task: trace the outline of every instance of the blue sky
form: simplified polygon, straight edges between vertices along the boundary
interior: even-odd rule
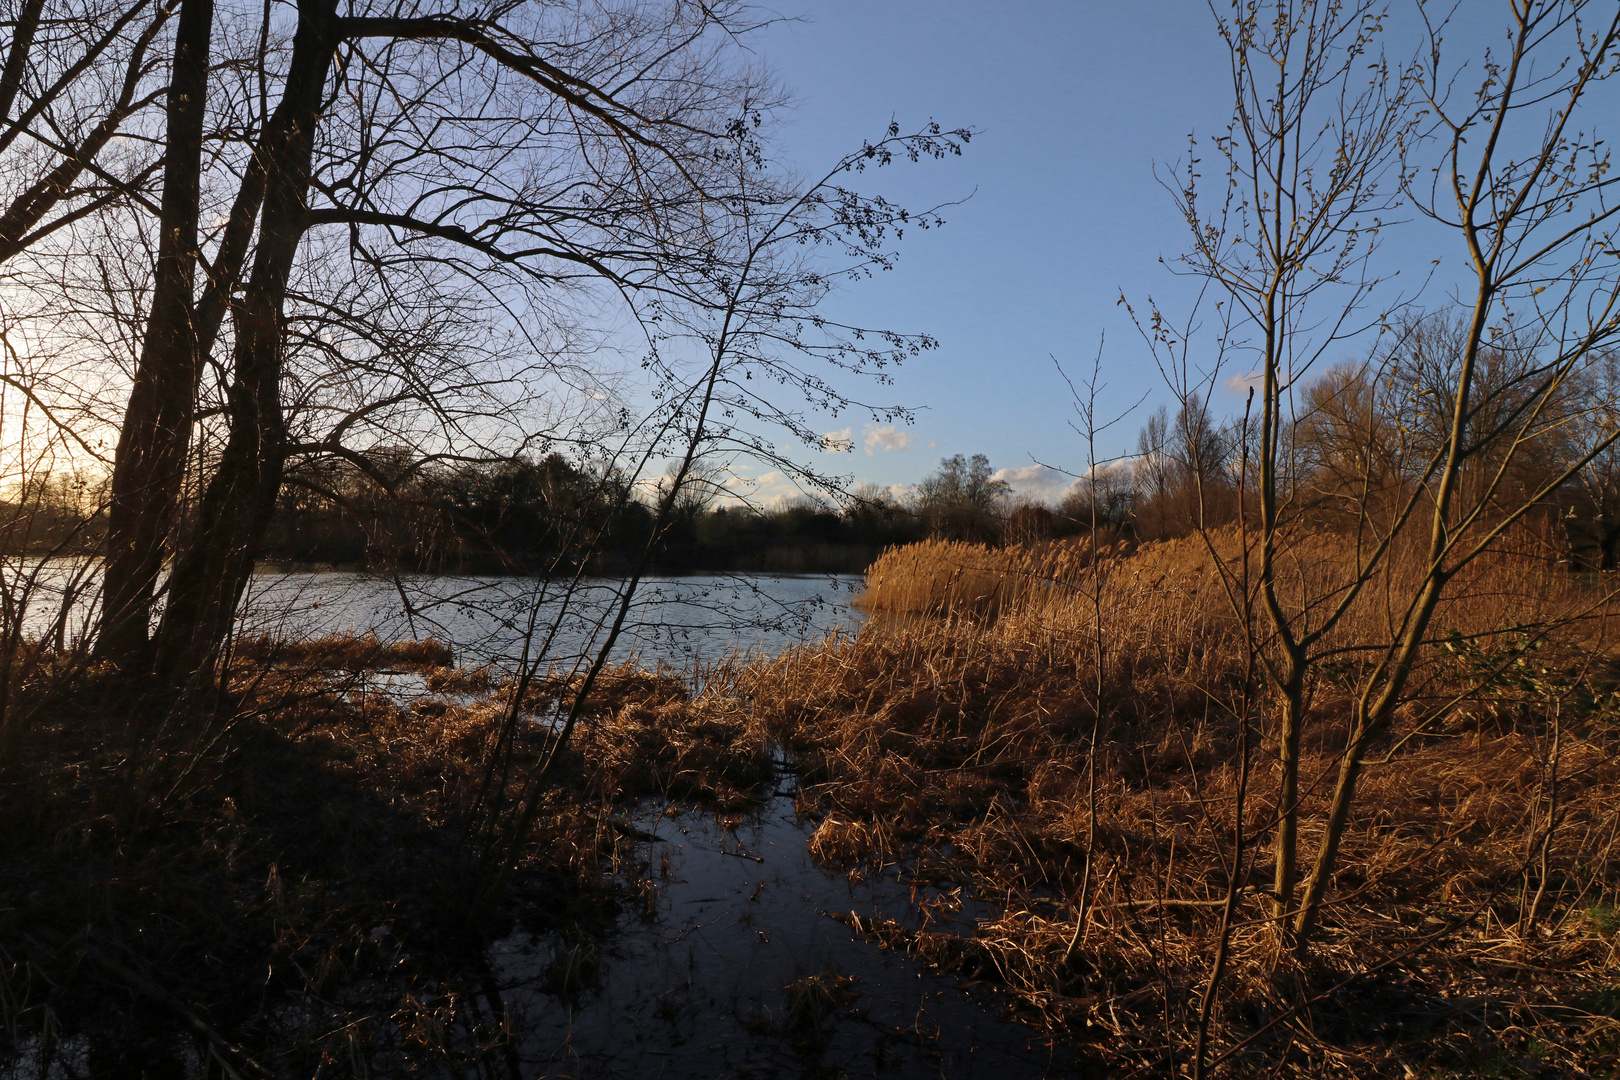
[[[1033,471],[1036,461],[1079,472],[1086,465],[1068,391],[1052,359],[1076,376],[1088,375],[1102,339],[1103,417],[1146,402],[1103,437],[1099,457],[1129,453],[1145,414],[1171,396],[1119,300],[1122,294],[1141,312],[1150,296],[1171,312],[1186,312],[1192,285],[1163,266],[1185,249],[1186,225],[1154,174],[1189,158],[1189,137],[1223,131],[1230,115],[1231,88],[1227,54],[1204,0],[1027,0],[993,3],[958,0],[803,0],[783,14],[800,16],[769,29],[754,44],[763,62],[792,90],[794,106],[778,134],[777,158],[805,174],[818,173],[894,121],[911,131],[930,120],[979,132],[962,158],[897,166],[861,177],[860,187],[914,207],[967,198],[946,211],[946,228],[906,236],[897,269],[836,293],[825,309],[841,321],[934,335],[942,347],[901,369],[893,399],[919,409],[917,423],[863,452],[864,417],[846,416],[827,425],[856,439],[855,453],[824,465],[882,485],[914,484],[948,454],[984,452],[998,469]],[[1397,284],[1407,293],[1446,251],[1432,227],[1412,226],[1386,236],[1387,250],[1407,267]],[[1471,18],[1469,0],[1447,43],[1458,58],[1482,46],[1490,21]],[[1415,46],[1413,10],[1398,4],[1386,41],[1393,62]],[[1019,473],[1010,477],[1025,494],[1052,497],[1055,487]],[[1421,295],[1427,306],[1445,300],[1444,265]],[[1241,390],[1223,387],[1215,393],[1217,410],[1240,410]],[[770,476],[757,493],[766,498],[786,490]],[[1328,363],[1352,357],[1365,346],[1347,343]]]
[[[1153,169],[1186,156],[1188,135],[1224,126],[1229,95],[1225,55],[1206,6],[1196,0],[983,3],[900,0],[800,0],[801,19],[772,28],[756,44],[762,59],[793,91],[794,107],[779,135],[778,157],[809,174],[880,133],[892,118],[908,131],[930,120],[979,130],[962,159],[897,165],[861,178],[862,186],[913,207],[972,196],[947,212],[945,229],[906,236],[896,270],[847,288],[829,301],[828,311],[847,321],[932,334],[942,347],[902,368],[893,397],[921,409],[905,449],[862,451],[863,418],[848,416],[829,426],[851,426],[858,449],[838,465],[862,479],[884,484],[916,482],[949,453],[986,453],[997,468],[1026,467],[1037,461],[1078,469],[1084,460],[1054,356],[1075,374],[1087,372],[1104,333],[1105,408],[1118,410],[1147,393],[1164,398],[1160,379],[1116,299],[1171,295],[1181,286],[1157,261],[1179,253],[1185,230]],[[1133,417],[1112,434],[1114,453],[1133,443],[1140,421]]]

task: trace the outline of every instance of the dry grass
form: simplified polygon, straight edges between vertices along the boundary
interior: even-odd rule
[[[650,794],[669,799],[692,801],[719,809],[734,810],[758,803],[760,788],[773,774],[768,738],[738,701],[702,698],[694,702],[675,702],[661,705],[630,703],[582,729],[574,747],[582,768],[588,769],[597,788],[608,798],[619,800]]]
[[[1084,546],[995,551],[954,543],[893,550],[876,566],[863,602],[877,616],[856,634],[801,648],[754,668],[742,682],[759,716],[801,757],[807,782],[800,809],[821,817],[811,848],[830,864],[902,864],[917,880],[970,890],[1005,909],[969,937],[864,927],[959,971],[1007,983],[1040,1021],[1094,1042],[1095,1054],[1126,1070],[1161,1076],[1183,1068],[1227,890],[1243,684],[1238,628],[1213,560],[1241,570],[1240,544],[1228,533],[1209,550],[1197,537],[1092,557]],[[1366,775],[1321,940],[1305,967],[1291,959],[1253,889],[1238,901],[1231,968],[1217,1009],[1213,1049],[1240,1072],[1263,1068],[1294,1075],[1533,1075],[1544,1066],[1566,1076],[1610,1076],[1620,1043],[1618,941],[1602,920],[1620,892],[1614,846],[1620,821],[1620,775],[1602,611],[1553,629],[1598,598],[1543,561],[1502,551],[1470,570],[1435,623],[1458,636],[1428,649],[1398,736],[1429,725]],[[1302,844],[1312,852],[1346,727],[1348,664],[1313,685]],[[1353,549],[1335,538],[1312,537],[1295,552],[1291,603],[1342,583]],[[1276,810],[1264,751],[1245,812],[1250,851],[1242,877],[1253,886],[1270,882],[1265,846]],[[1382,602],[1413,569],[1399,558],[1386,581],[1349,615],[1340,640],[1375,640],[1390,624]],[[1545,876],[1538,855],[1547,831],[1554,708],[1563,730]],[[1488,668],[1508,671],[1444,713],[1434,711]],[[1102,693],[1096,694],[1094,574],[1101,574]],[[1091,753],[1095,730],[1097,817],[1091,821]],[[1091,913],[1080,939],[1082,896]]]
[[[1089,537],[996,548],[960,541],[930,540],[889,549],[868,569],[864,588],[855,604],[871,614],[992,617],[1003,609],[1027,610],[1052,598],[1060,599],[1086,578],[1095,557],[1110,558],[1130,550],[1131,545],[1123,540],[1100,544],[1094,553]]]
[[[264,635],[241,636],[233,642],[233,655],[238,659],[264,665],[355,671],[393,667],[404,668],[448,668],[454,665],[454,656],[449,646],[433,638],[384,642],[371,633],[363,636],[337,634],[311,638],[287,639]]]
[[[770,770],[765,741],[734,699],[695,695],[674,676],[610,671],[556,783],[545,788],[537,826],[524,844],[502,906],[467,920],[468,855],[457,844],[507,716],[511,687],[494,685],[488,672],[450,669],[442,645],[325,639],[314,643],[250,642],[234,656],[226,717],[152,718],[133,713],[115,685],[88,676],[12,746],[0,777],[0,1014],[14,1048],[47,1030],[55,1041],[88,1036],[102,1072],[141,1067],[170,1053],[176,1033],[204,1023],[229,1044],[233,1067],[255,1076],[250,1059],[280,1075],[315,1075],[363,1061],[367,1076],[404,1075],[435,1062],[453,1072],[498,1053],[510,1033],[492,1014],[481,958],[488,941],[520,918],[534,929],[561,928],[578,947],[559,973],[570,992],[588,983],[588,959],[622,904],[641,907],[634,833],[615,820],[624,805],[644,797],[693,798],[732,808],[750,799]],[[373,689],[364,666],[426,668],[430,684],[450,695],[403,701]],[[511,743],[511,776],[531,774],[553,745],[546,723],[522,721]]]
[[[233,660],[230,722],[140,727],[92,673],[33,725],[2,766],[0,989],[12,1031],[87,1031],[150,1053],[132,1033],[174,1031],[177,1001],[280,1070],[298,1075],[361,1059],[375,1076],[435,1061],[460,1069],[509,1037],[480,999],[478,956],[488,935],[519,914],[567,927],[551,976],[565,995],[589,986],[596,939],[613,921],[602,873],[623,872],[622,904],[648,901],[618,808],[649,795],[733,809],[757,797],[777,740],[799,757],[815,856],[859,875],[878,865],[910,874],[929,910],[921,931],[848,919],[859,930],[969,977],[1005,983],[1029,1018],[1086,1043],[1099,1068],[1143,1077],[1182,1073],[1228,882],[1244,692],[1239,631],[1216,564],[1243,569],[1237,536],[1126,547],[1071,544],[997,550],[939,543],[891,552],[873,569],[861,632],[703,674],[612,668],[603,673],[521,859],[508,908],[467,935],[454,842],[517,690],[486,670],[460,671],[437,643],[243,641]],[[1590,590],[1537,559],[1501,551],[1468,572],[1436,623],[1452,635],[1428,649],[1389,761],[1368,771],[1319,944],[1306,965],[1292,959],[1252,887],[1236,901],[1231,968],[1216,1009],[1212,1048],[1235,1074],[1299,1076],[1611,1075],[1620,1044],[1619,873],[1620,773],[1603,611]],[[1313,684],[1303,843],[1315,843],[1355,667],[1329,669]],[[577,677],[555,674],[529,684],[511,748],[512,776],[529,773],[551,750],[550,718],[578,692]],[[1285,603],[1331,591],[1355,552],[1341,540],[1309,536],[1291,556]],[[1265,848],[1274,814],[1261,708],[1242,882],[1269,882]],[[1410,563],[1400,559],[1339,630],[1343,642],[1377,636]],[[785,992],[788,1025],[813,1043],[836,987],[808,983]],[[374,691],[367,672],[380,666],[421,670],[433,695],[408,703]],[[1000,911],[967,934],[949,931],[967,893]],[[1459,687],[1496,668],[1506,673],[1440,712]],[[117,967],[166,988],[167,1002],[132,989]],[[1559,718],[1558,784],[1552,785],[1553,714]]]
[[[656,706],[684,703],[690,700],[691,681],[684,672],[674,672],[663,669],[648,671],[628,662],[604,667],[594,682],[587,708],[594,716],[613,712],[628,704]],[[532,680],[527,688],[524,706],[538,711],[547,707],[570,707],[584,681],[583,673],[554,673]],[[502,689],[513,689],[509,681]]]

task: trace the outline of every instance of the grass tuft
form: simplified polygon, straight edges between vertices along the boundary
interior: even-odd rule
[[[827,865],[897,865],[945,910],[965,891],[998,908],[969,935],[858,926],[875,940],[1013,991],[1027,1019],[1079,1037],[1121,1070],[1153,1072],[1188,1047],[1229,881],[1224,846],[1233,829],[1243,672],[1239,630],[1216,567],[1242,568],[1240,537],[1229,533],[1128,547],[1057,543],[998,549],[937,541],[889,551],[873,568],[860,602],[870,616],[860,630],[759,661],[737,678],[757,717],[801,762],[800,810],[818,820],[810,850]],[[1233,1066],[1299,1076],[1398,1076],[1466,1065],[1456,1036],[1480,1032],[1476,1014],[1451,1002],[1487,998],[1514,1016],[1548,1068],[1576,1069],[1597,1029],[1557,1030],[1557,1003],[1584,999],[1620,974],[1620,956],[1597,934],[1620,882],[1612,845],[1620,819],[1620,759],[1609,712],[1617,670],[1605,641],[1602,593],[1538,559],[1501,550],[1466,570],[1435,621],[1448,632],[1424,651],[1411,705],[1365,775],[1321,938],[1305,965],[1291,959],[1263,905],[1274,805],[1263,702],[1245,828],[1249,842],[1226,985],[1214,1011],[1215,1053],[1248,1039]],[[1312,852],[1349,720],[1353,665],[1326,671],[1313,685],[1304,767],[1303,845]],[[1285,604],[1333,592],[1356,553],[1347,540],[1317,535],[1294,548]],[[1378,640],[1393,616],[1381,601],[1417,571],[1399,552],[1382,582],[1350,612],[1335,641]],[[1558,759],[1557,820],[1545,867],[1526,856],[1542,843],[1554,702],[1566,728]],[[1263,1027],[1270,1015],[1339,987],[1307,1008],[1310,1024]],[[1537,890],[1543,892],[1533,929],[1524,920]],[[1506,661],[1508,677],[1480,681]]]

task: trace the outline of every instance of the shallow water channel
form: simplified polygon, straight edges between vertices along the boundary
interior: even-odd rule
[[[524,1076],[565,1078],[895,1077],[1009,1080],[1077,1075],[1073,1050],[1001,1015],[1004,1006],[987,987],[970,988],[913,957],[882,947],[832,916],[848,914],[918,926],[910,885],[893,877],[861,877],[814,865],[805,846],[813,825],[798,820],[794,810],[795,774],[782,763],[772,796],[747,816],[711,814],[686,805],[646,804],[624,823],[652,839],[639,843],[646,879],[657,885],[655,913],[626,910],[615,933],[597,941],[523,932],[496,943],[491,960],[520,1045]],[[852,624],[849,578],[711,577],[653,582],[642,595],[638,628],[625,652],[647,665],[713,658],[739,647],[772,651]],[[440,579],[434,583],[433,630],[475,657],[513,655],[519,609],[534,601],[514,582]],[[290,575],[266,584],[283,593],[270,608],[286,612],[304,633],[377,625],[393,597],[389,583],[339,575]],[[974,916],[990,913],[967,904],[950,930],[970,934]],[[405,695],[422,692],[405,676],[377,687]],[[577,644],[582,647],[596,601],[584,603]],[[405,636],[407,627],[383,625],[382,636]]]
[[[917,959],[882,948],[831,916],[851,913],[913,927],[919,923],[909,885],[892,877],[857,879],[813,864],[805,846],[811,828],[795,816],[792,771],[782,768],[775,792],[760,809],[741,819],[673,806],[646,805],[629,823],[652,837],[641,848],[658,891],[655,915],[625,913],[614,936],[589,944],[521,932],[496,944],[492,960],[522,1039],[523,1075],[566,1078],[894,1077],[1033,1078],[1079,1075],[1073,1050],[1029,1027],[1001,1018],[1002,1004],[989,990],[937,973]],[[816,976],[840,991],[822,999],[791,984]],[[577,995],[557,994],[560,970],[581,981]],[[969,905],[960,914],[965,934],[975,913]]]
[[[599,939],[521,932],[496,943],[491,959],[527,1078],[890,1077],[1017,1079],[1078,1075],[1073,1050],[1003,1016],[1005,1003],[991,989],[937,972],[919,959],[882,947],[833,916],[852,914],[917,928],[920,918],[907,881],[850,874],[814,865],[805,846],[813,826],[794,814],[795,774],[781,762],[772,796],[747,815],[717,815],[685,805],[645,803],[623,823],[642,837],[637,850],[657,897],[649,913],[627,903],[614,933]],[[851,578],[709,577],[651,582],[625,657],[679,667],[741,648],[771,652],[854,624]],[[533,600],[518,582],[442,578],[421,591],[439,594],[430,628],[471,658],[512,656],[522,607]],[[329,574],[291,575],[265,582],[291,626],[306,634],[373,626],[385,637],[409,635],[411,629],[379,618],[395,598],[387,581]],[[412,698],[426,689],[413,674],[377,674],[374,689]],[[992,913],[967,903],[946,930],[970,935],[975,917]],[[595,601],[581,605],[582,627],[596,611]]]
[[[813,864],[806,847],[812,827],[794,814],[796,776],[784,762],[765,803],[747,815],[716,815],[683,805],[644,804],[626,821],[657,897],[644,912],[626,904],[615,932],[597,940],[521,932],[494,944],[491,961],[518,1045],[522,1077],[586,1078],[895,1077],[1008,1080],[1079,1075],[1074,1051],[1027,1026],[1001,1018],[1006,1004],[989,988],[939,973],[914,957],[882,947],[834,917],[852,914],[916,929],[921,919],[909,883],[894,876],[852,875]],[[550,605],[545,584],[516,579],[441,578],[391,579],[351,573],[295,573],[259,576],[243,613],[243,631],[298,636],[372,631],[384,639],[436,635],[454,647],[463,664],[509,665],[522,653],[527,613]],[[684,668],[740,650],[775,651],[858,623],[848,604],[855,578],[718,576],[652,581],[638,597],[635,628],[617,649],[617,658]],[[583,655],[591,646],[613,595],[609,583],[593,584],[567,614],[558,614],[551,656]],[[373,671],[361,689],[411,699],[428,692],[420,674]],[[967,902],[953,925],[931,927],[970,935],[975,917],[992,913]]]

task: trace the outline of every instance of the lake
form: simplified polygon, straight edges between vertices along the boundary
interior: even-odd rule
[[[346,572],[257,574],[240,616],[241,631],[295,637],[374,632],[382,639],[435,637],[453,646],[461,666],[508,665],[542,654],[564,665],[595,651],[616,614],[623,584],[619,579],[584,579],[576,583],[505,577],[402,575],[397,578]],[[849,602],[861,579],[849,576],[718,575],[644,580],[639,586],[612,658],[680,667],[717,660],[739,650],[773,652],[854,625],[858,617]]]
[[[462,666],[510,666],[538,655],[564,667],[594,652],[616,613],[623,581],[609,578],[551,581],[524,578],[294,570],[255,573],[238,617],[238,632],[296,638],[372,632],[384,640],[435,637],[451,646]],[[733,574],[644,579],[639,588],[612,658],[681,668],[718,660],[738,650],[772,652],[858,624],[860,616],[849,603],[861,580],[858,576]],[[78,597],[94,594],[94,573],[75,560],[53,560],[47,564],[10,562],[0,569],[14,596],[25,574],[35,580],[24,628],[32,634],[47,633],[61,608],[64,591],[78,582]],[[82,634],[94,609],[83,598],[72,605],[67,636]]]

